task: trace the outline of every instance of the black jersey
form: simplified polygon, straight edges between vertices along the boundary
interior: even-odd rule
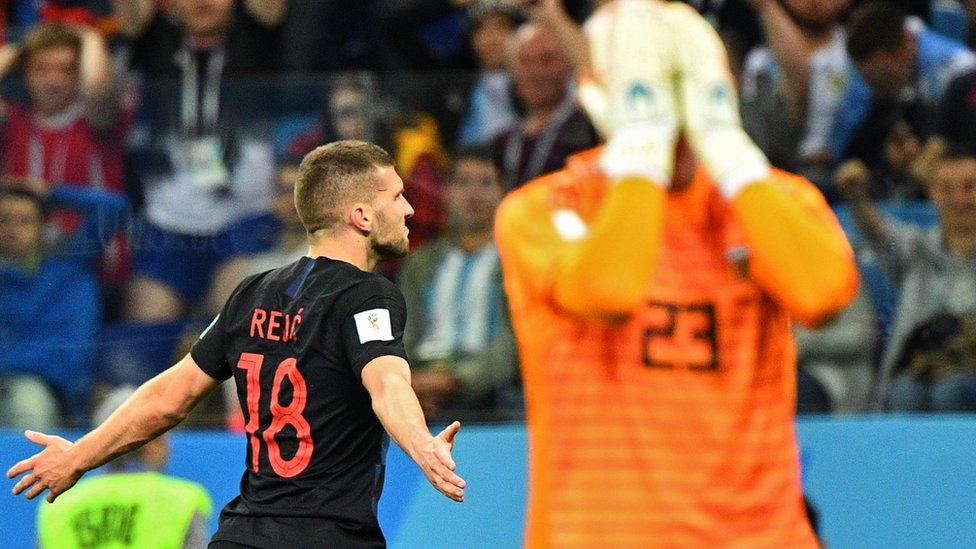
[[[372,410],[370,396],[360,381],[363,367],[375,358],[389,354],[406,358],[402,337],[406,314],[403,296],[397,287],[385,278],[338,260],[304,257],[295,263],[245,279],[230,296],[223,310],[192,348],[191,356],[204,372],[217,379],[234,377],[245,420],[248,443],[240,494],[223,509],[215,538],[260,547],[377,547],[385,544],[375,513],[383,484],[387,435]]]

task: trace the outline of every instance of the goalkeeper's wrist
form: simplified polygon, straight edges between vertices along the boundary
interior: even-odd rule
[[[745,166],[716,180],[715,183],[719,191],[726,199],[730,201],[740,194],[742,190],[754,183],[767,180],[770,174],[770,167],[764,163]]]
[[[676,133],[676,126],[667,124],[642,124],[628,127],[617,131],[610,139],[600,159],[600,168],[611,181],[620,181],[626,179],[641,179],[666,189],[670,187],[671,177],[674,161]]]
[[[670,188],[670,179],[662,172],[652,169],[635,167],[631,169],[608,170],[604,169],[604,173],[612,184],[619,183],[623,181],[639,181],[659,187],[666,190]]]

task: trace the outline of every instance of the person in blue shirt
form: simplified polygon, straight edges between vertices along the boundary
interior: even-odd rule
[[[94,271],[96,260],[126,217],[127,203],[122,195],[91,188],[60,186],[51,189],[42,183],[0,183],[0,341],[0,423],[10,426],[60,425],[63,417],[80,417],[86,406],[90,385],[95,339],[100,323],[101,309],[99,288]],[[54,206],[76,210],[84,216],[84,221],[67,241],[48,246],[44,242],[44,212]]]
[[[857,145],[851,142],[860,136],[864,142],[883,143],[889,127],[905,116],[904,104],[913,104],[930,116],[940,100],[950,80],[976,65],[976,56],[961,43],[940,35],[926,27],[920,19],[908,16],[898,7],[888,2],[873,0],[860,5],[852,12],[847,29],[847,49],[851,62],[845,93],[840,102],[831,134],[831,155],[834,162],[842,161]],[[866,132],[864,125],[870,117],[888,119],[878,128],[885,133]],[[878,116],[879,106],[894,112],[893,116]],[[923,132],[932,128],[911,128]]]

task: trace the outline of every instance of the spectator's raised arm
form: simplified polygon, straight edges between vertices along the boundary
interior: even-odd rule
[[[280,25],[284,20],[287,10],[287,0],[244,0],[244,6],[250,15],[258,22],[264,26],[270,28],[274,28]]]
[[[127,37],[133,39],[140,37],[146,29],[156,13],[155,0],[113,0],[114,10],[120,22],[122,34]]]
[[[813,49],[795,21],[778,0],[748,0],[748,4],[754,9],[760,20],[769,47],[786,76],[785,85],[790,95],[790,116],[795,120],[801,120],[805,113],[807,101]]]
[[[18,44],[14,43],[8,43],[0,47],[0,78],[4,77],[14,68],[20,57],[20,48]]]
[[[589,48],[584,34],[566,10],[562,0],[544,0],[538,1],[520,0],[515,2],[528,12],[533,20],[550,29],[563,45],[570,60],[578,71],[584,75],[590,70],[590,57]]]
[[[98,130],[105,130],[113,126],[117,118],[119,104],[116,87],[116,82],[108,49],[104,39],[96,30],[79,26],[78,31],[80,41],[79,62],[80,94],[85,104],[87,120]]]
[[[871,246],[893,278],[897,279],[913,259],[914,242],[919,232],[883,216],[880,210],[867,193],[871,175],[866,165],[858,159],[851,159],[842,164],[835,174],[835,184],[850,209],[857,227]]]

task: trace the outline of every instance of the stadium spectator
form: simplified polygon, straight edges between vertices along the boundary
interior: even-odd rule
[[[942,143],[936,147],[940,149],[946,146],[957,147],[964,147],[970,150],[976,150],[976,68],[960,75],[950,82],[937,110],[934,137]]]
[[[30,31],[21,43],[7,43],[0,50],[0,77],[19,67],[27,89],[26,102],[5,101],[0,109],[0,172],[8,177],[46,181],[54,185],[68,185],[99,188],[117,192],[123,192],[125,171],[122,146],[132,115],[122,110],[107,48],[103,39],[95,30],[80,25],[70,26],[58,23],[43,23]],[[108,246],[100,264],[100,277],[114,300],[121,291],[131,265],[128,247],[121,238]],[[72,234],[79,222],[78,216],[71,212],[56,210],[51,212],[49,230],[57,234]]]
[[[364,79],[348,78],[337,80],[333,85],[329,99],[328,119],[330,130],[319,142],[330,142],[334,140],[339,140],[375,138],[373,124],[374,120],[371,115],[368,88],[370,83]]]
[[[378,139],[380,132],[380,123],[377,119],[380,111],[376,106],[383,101],[376,96],[376,82],[370,73],[347,73],[332,76],[324,115],[289,141],[285,155],[285,162],[297,166],[299,159],[321,143],[337,140],[349,140]]]
[[[909,158],[911,175],[916,181],[924,182],[933,172],[935,163],[946,148],[965,148],[969,150],[976,150],[976,67],[959,75],[950,82],[936,110],[934,131],[916,156]]]
[[[840,22],[850,4],[850,0],[831,0],[824,2],[811,2],[804,0],[748,0],[760,18],[767,42],[750,51],[745,61],[741,85],[742,111],[745,128],[774,164],[782,168],[796,171],[801,170],[819,185],[829,177],[825,174],[829,128],[826,124],[832,120],[843,90],[848,64],[843,27]]]
[[[114,0],[123,35],[129,40],[129,52],[132,66],[139,69],[148,77],[166,76],[187,78],[205,75],[212,79],[224,74],[258,73],[280,69],[281,24],[284,19],[287,6],[287,0],[177,0],[167,3],[150,0]]]
[[[298,176],[298,164],[285,164],[278,173],[274,197],[272,199],[272,211],[280,227],[276,240],[271,248],[255,255],[231,259],[215,279],[207,308],[213,315],[219,314],[220,308],[243,278],[289,264],[304,256],[308,245],[305,232],[294,206],[293,189]]]
[[[596,145],[599,141],[599,136],[587,117],[577,104],[575,89],[572,83],[573,65],[559,40],[546,24],[530,22],[519,28],[509,45],[509,60],[517,96],[525,111],[513,127],[495,138],[493,156],[501,172],[504,188],[508,191],[539,175],[560,169],[569,155]]]
[[[505,0],[478,0],[468,8],[471,44],[478,62],[478,76],[468,93],[467,108],[460,125],[457,140],[463,147],[487,143],[515,123],[517,115],[515,106],[512,76],[506,65],[505,50],[516,30],[524,20],[525,15],[517,6]]]
[[[136,261],[136,274],[128,290],[126,317],[141,322],[175,319],[203,303],[204,315],[212,279],[223,279],[230,259],[267,250],[274,238],[276,226],[269,212],[274,178],[274,156],[269,113],[261,111],[276,88],[269,82],[249,83],[227,82],[226,75],[273,68],[276,50],[275,33],[267,28],[277,23],[283,2],[234,2],[230,0],[178,0],[174,7],[183,24],[170,36],[164,13],[137,11],[141,5],[133,0],[119,5],[139,15],[131,17],[128,34],[141,36],[135,45],[134,63],[151,75],[180,75],[175,82],[152,81],[145,91],[145,107],[153,138],[148,147],[148,161],[139,169],[145,188],[145,227]]]
[[[246,259],[242,272],[244,277],[279,267],[286,264],[291,263],[304,256],[308,245],[304,229],[295,209],[293,195],[295,183],[298,177],[298,165],[289,165],[283,166],[278,175],[275,194],[272,204],[272,210],[279,223],[281,229],[274,247],[266,251]]]
[[[857,160],[848,161],[839,168],[836,183],[850,206],[856,223],[898,288],[899,297],[892,330],[884,352],[877,401],[884,399],[892,409],[910,409],[914,407],[894,383],[897,361],[906,351],[906,342],[917,327],[939,315],[961,316],[976,310],[976,156],[971,150],[966,152],[949,150],[936,164],[935,174],[926,182],[926,190],[934,205],[940,222],[928,230],[903,224],[882,216],[866,191],[871,177],[865,165]],[[960,385],[970,386],[972,382],[949,377],[945,382],[954,386],[944,390],[961,390]]]
[[[412,70],[449,69],[472,69],[476,67],[476,54],[468,47],[466,19],[468,12],[480,10],[480,0],[379,0],[379,10],[381,23],[402,67]],[[566,0],[566,10],[579,19],[589,12],[591,0]],[[500,0],[509,4],[523,4],[525,0]]]
[[[361,0],[354,2],[342,0],[316,0],[312,1],[293,1],[289,3],[283,29],[283,43],[288,45],[282,52],[286,70],[298,72],[318,72],[357,69],[381,70],[394,68],[393,57],[377,23],[379,0]]]
[[[960,0],[965,11],[966,17],[966,22],[965,29],[967,34],[966,41],[968,46],[972,49],[976,48],[976,0]]]
[[[161,474],[169,453],[168,434],[150,441],[137,451],[122,456],[108,463],[106,473],[84,481],[55,503],[42,502],[38,510],[37,525],[40,549],[54,548],[124,546],[128,547],[201,549],[206,547],[209,536],[209,520],[213,506],[212,499],[203,486],[193,482]],[[132,387],[120,387],[108,394],[92,414],[92,423],[100,425],[136,390]]]
[[[880,0],[871,0],[860,5],[852,12],[847,30],[847,50],[856,68],[850,72],[846,91],[840,103],[831,136],[830,152],[833,163],[851,157],[862,159],[870,168],[901,172],[913,160],[919,149],[919,142],[926,140],[932,129],[933,112],[951,79],[976,65],[976,57],[960,43],[945,38],[926,28],[920,19],[909,17],[897,6]]]
[[[488,152],[470,151],[463,152],[456,158],[446,186],[445,207],[446,227],[441,237],[417,249],[403,263],[397,280],[406,300],[407,314],[404,341],[408,354],[414,359],[412,384],[426,413],[435,415],[486,416],[492,411],[498,391],[513,386],[517,366],[514,338],[510,326],[501,279],[501,268],[492,236],[494,214],[502,195],[500,178]]]
[[[976,313],[970,312],[960,317],[949,314],[941,314],[917,326],[906,339],[902,354],[894,364],[892,384],[888,394],[888,406],[891,411],[912,412],[976,412]]]
[[[61,186],[52,189],[41,182],[29,181],[3,185],[0,189],[0,289],[0,307],[4,312],[0,327],[0,377],[4,386],[0,421],[9,426],[37,425],[60,426],[63,417],[71,421],[78,417],[86,405],[91,378],[95,339],[100,325],[101,303],[94,271],[94,262],[123,220],[127,202],[120,195],[96,189]],[[48,207],[72,208],[83,215],[83,223],[66,242],[49,249],[42,242],[43,211]]]
[[[404,174],[405,194],[411,202],[417,204],[414,215],[408,220],[407,224],[411,232],[410,239],[412,249],[437,237],[441,230],[444,213],[444,179],[447,166],[447,156],[443,148],[437,124],[430,114],[419,112],[412,112],[402,118],[399,126],[393,129],[394,146],[397,169]],[[393,274],[392,270],[384,274]]]

